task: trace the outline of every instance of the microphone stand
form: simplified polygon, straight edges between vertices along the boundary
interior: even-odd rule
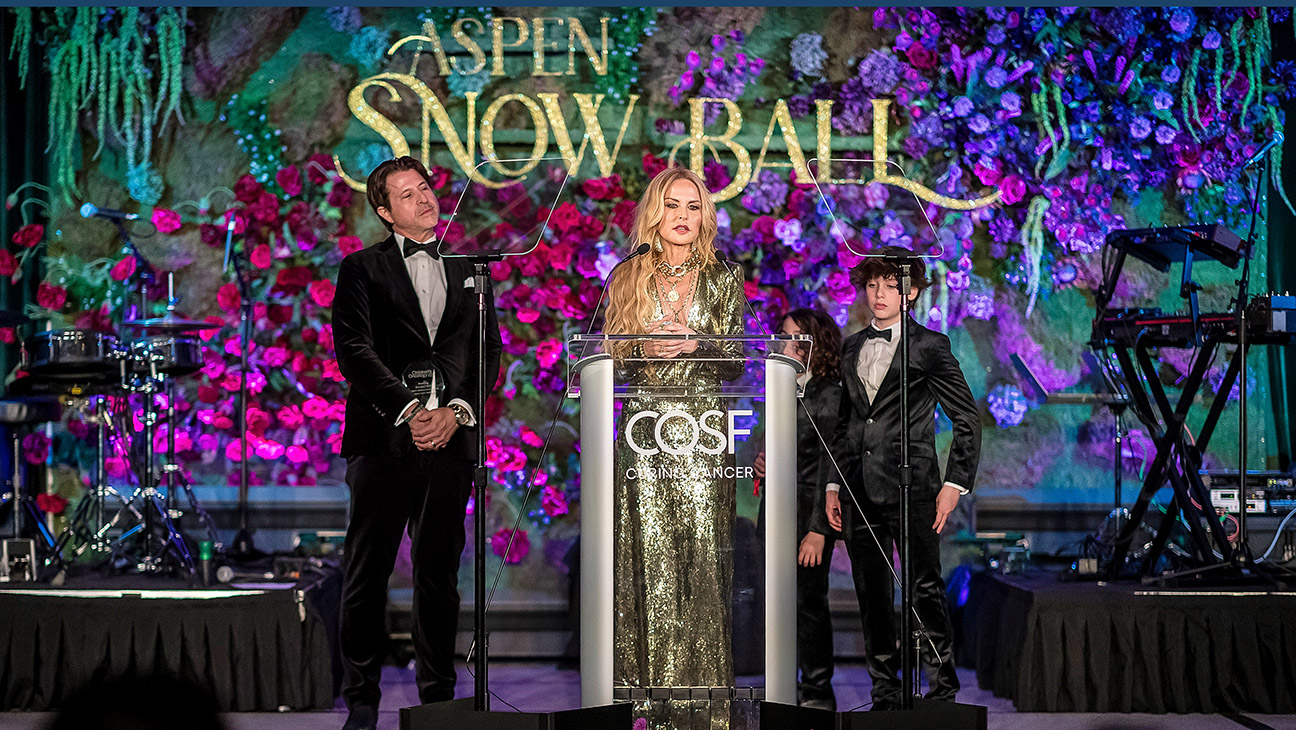
[[[261,556],[254,544],[250,524],[249,461],[247,435],[248,381],[248,355],[251,336],[252,313],[254,305],[243,261],[244,251],[231,256],[227,259],[233,264],[240,295],[240,391],[238,411],[238,420],[240,444],[240,470],[238,490],[238,510],[239,530],[233,541],[231,557],[237,560],[244,561],[255,559]],[[227,240],[233,235],[233,217],[227,229]],[[230,250],[229,241],[226,249]]]
[[[1243,267],[1238,284],[1236,308],[1236,325],[1238,336],[1238,349],[1236,355],[1239,362],[1239,403],[1238,426],[1239,451],[1238,460],[1238,487],[1239,503],[1237,549],[1234,554],[1235,564],[1242,569],[1255,568],[1255,563],[1248,544],[1248,515],[1247,463],[1248,431],[1247,398],[1248,324],[1246,313],[1248,303],[1250,266],[1255,246],[1261,192],[1266,183],[1269,167],[1269,154],[1261,156],[1261,169],[1253,189],[1251,219],[1243,257]]]
[[[916,693],[920,685],[917,658],[920,640],[913,623],[913,578],[910,522],[912,507],[912,469],[910,461],[909,403],[909,366],[910,362],[909,333],[911,275],[910,262],[906,257],[898,257],[892,260],[900,269],[900,324],[899,333],[901,429],[899,483],[901,495],[901,524],[900,547],[901,575],[901,615],[899,645],[901,656],[901,710],[912,710]]]

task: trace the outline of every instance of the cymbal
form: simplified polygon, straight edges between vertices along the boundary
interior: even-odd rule
[[[124,322],[124,326],[136,329],[170,332],[184,332],[200,330],[211,330],[220,328],[224,325],[205,321],[190,320],[177,317],[172,314],[168,314],[164,316],[139,320],[132,320]]]
[[[6,310],[0,310],[0,327],[12,327],[28,323],[32,321],[28,316],[16,311]]]

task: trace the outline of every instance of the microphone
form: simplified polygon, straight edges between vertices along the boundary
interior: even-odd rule
[[[1249,167],[1259,161],[1273,148],[1278,145],[1282,144],[1285,138],[1281,131],[1275,131],[1274,136],[1264,145],[1250,158],[1243,165],[1244,168]]]
[[[136,213],[130,213],[123,211],[98,207],[92,203],[86,202],[80,209],[80,214],[83,218],[87,218],[99,217],[108,219],[125,220],[137,220],[140,216]]]
[[[217,570],[216,574],[217,580],[221,583],[229,583],[236,580],[273,580],[276,574],[272,571],[259,572],[254,570],[237,570],[229,566],[220,566]]]
[[[648,243],[642,243],[629,254],[623,258],[611,269],[605,282],[610,283],[612,275],[619,267],[634,258],[650,252],[651,248]],[[607,289],[607,283],[605,283],[600,293],[600,296],[595,306],[591,312],[591,320],[585,334],[591,334],[597,313]]]

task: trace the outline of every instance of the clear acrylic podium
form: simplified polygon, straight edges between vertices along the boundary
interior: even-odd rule
[[[575,335],[568,340],[569,393],[580,401],[581,501],[581,706],[591,707],[613,703],[617,657],[615,631],[618,518],[615,505],[619,479],[635,479],[631,472],[616,474],[617,455],[632,445],[637,453],[693,454],[697,448],[729,464],[713,474],[751,474],[745,466],[735,464],[735,440],[763,426],[765,447],[764,508],[764,700],[796,705],[796,457],[797,377],[804,369],[799,360],[789,355],[795,347],[804,350],[807,363],[812,339],[807,335],[690,335],[599,335]],[[698,351],[672,360],[648,358],[642,354],[645,341],[696,339]],[[660,413],[642,408],[644,403],[673,403],[675,399],[709,408],[701,418],[665,406]],[[644,572],[635,579],[643,583],[662,573],[655,564],[629,567]],[[683,371],[692,374],[686,381],[668,376]],[[672,444],[670,433],[688,435]],[[673,415],[677,424],[663,426]]]

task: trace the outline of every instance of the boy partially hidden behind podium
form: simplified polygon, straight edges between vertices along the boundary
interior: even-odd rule
[[[959,686],[953,659],[951,624],[940,565],[939,534],[960,497],[973,489],[980,454],[981,430],[979,411],[947,337],[910,320],[909,418],[902,423],[899,356],[900,316],[899,267],[889,259],[867,258],[851,271],[851,280],[865,304],[872,324],[844,340],[842,354],[843,391],[831,450],[851,493],[840,496],[840,478],[830,469],[824,506],[831,526],[842,531],[850,559],[862,619],[874,709],[894,709],[900,707],[900,658],[894,602],[895,586],[889,566],[901,532],[899,473],[901,428],[909,428],[912,475],[910,534],[915,608],[928,640],[922,642],[922,657],[929,681],[928,698],[953,701]],[[953,439],[943,481],[935,448],[935,411],[938,403],[953,424]],[[929,285],[922,260],[910,258],[911,302]],[[889,256],[913,256],[908,250],[888,246],[880,252]],[[882,550],[870,535],[870,525]]]

